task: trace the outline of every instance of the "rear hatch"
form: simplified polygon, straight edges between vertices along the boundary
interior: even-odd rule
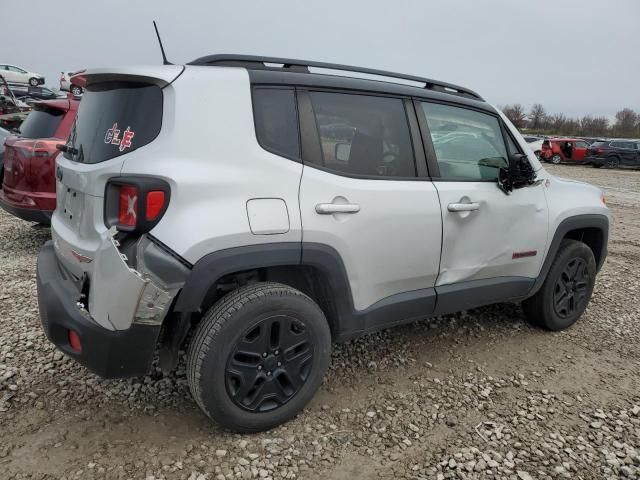
[[[126,159],[138,155],[144,155],[144,147],[150,143],[161,133],[163,110],[163,88],[179,75],[183,67],[170,67],[112,70],[92,70],[73,78],[83,87],[85,92],[64,153],[57,158],[56,178],[57,184],[57,207],[52,219],[52,234],[58,256],[74,275],[80,276],[85,272],[91,273],[95,266],[93,260],[100,249],[111,243],[104,221],[104,203],[105,187],[108,180],[118,176]]]
[[[9,191],[28,191],[55,192],[53,169],[54,159],[58,152],[54,146],[64,140],[55,137],[68,109],[61,108],[42,103],[34,105],[34,109],[28,116],[21,126],[19,135],[13,135],[7,138],[5,143],[6,147],[4,158],[5,174],[3,180],[3,188]]]

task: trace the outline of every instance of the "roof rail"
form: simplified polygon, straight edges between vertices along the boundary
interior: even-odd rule
[[[252,69],[282,70],[303,73],[309,73],[309,67],[352,72],[406,80],[425,84],[424,88],[435,91],[467,97],[482,101],[482,97],[472,90],[459,86],[422,77],[368,68],[322,62],[283,58],[246,55],[222,54],[203,56],[187,64],[190,65],[213,66],[234,66]],[[274,67],[266,64],[282,64],[282,67]]]

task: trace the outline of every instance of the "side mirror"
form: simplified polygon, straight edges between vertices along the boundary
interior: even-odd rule
[[[350,154],[351,144],[345,143],[336,143],[335,145],[334,156],[337,161],[348,162]]]
[[[498,186],[507,196],[512,190],[524,187],[533,184],[535,181],[536,175],[526,155],[517,153],[510,156],[508,168],[501,168],[498,177]]]

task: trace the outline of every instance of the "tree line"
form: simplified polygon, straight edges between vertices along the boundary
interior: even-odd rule
[[[590,137],[605,137],[640,138],[640,114],[629,108],[624,108],[616,113],[614,122],[603,116],[596,116],[586,115],[580,118],[572,118],[560,113],[550,115],[540,103],[534,104],[528,114],[520,103],[515,103],[501,108],[504,113],[517,128],[530,133]]]

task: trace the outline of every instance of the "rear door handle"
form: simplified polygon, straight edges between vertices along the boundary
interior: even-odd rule
[[[469,203],[452,203],[448,204],[448,212],[466,212],[478,210],[480,208],[480,204],[476,202]]]
[[[352,214],[360,211],[360,206],[357,204],[345,204],[325,203],[321,203],[316,205],[315,209],[318,214],[323,214],[348,213]]]

